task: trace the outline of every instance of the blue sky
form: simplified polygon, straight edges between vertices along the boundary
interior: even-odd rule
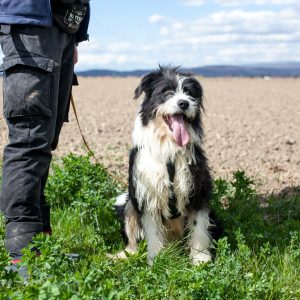
[[[180,65],[187,67],[222,64],[244,64],[262,62],[281,62],[300,61],[300,0],[294,0],[179,0],[152,0],[145,1],[131,0],[123,1],[111,0],[107,1],[91,0],[92,12],[90,28],[90,42],[80,45],[80,58],[77,70],[96,68],[127,70],[135,69],[154,68],[158,63]]]
[[[117,0],[91,0],[92,13],[89,33],[91,41],[83,43],[79,46],[79,62],[75,69],[82,70],[99,68],[104,69],[126,70],[152,68],[157,67],[158,63],[178,65],[185,67],[193,67],[206,65],[229,64],[242,64],[266,62],[283,62],[300,61],[300,0],[145,0],[129,0],[125,1]]]

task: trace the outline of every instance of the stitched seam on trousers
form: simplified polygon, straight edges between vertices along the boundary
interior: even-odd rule
[[[24,152],[22,152],[22,154],[21,159],[19,165],[21,166],[20,171],[19,179],[18,190],[18,201],[21,202],[21,197],[24,196],[21,192],[22,187],[22,183],[24,185],[24,166]],[[30,129],[29,128],[29,121],[27,121],[27,127],[28,131],[27,140],[27,146],[29,142]],[[19,216],[21,216],[22,215],[21,210],[21,206],[20,204],[18,209],[19,211]]]

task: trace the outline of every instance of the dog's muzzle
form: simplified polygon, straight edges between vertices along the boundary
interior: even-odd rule
[[[183,111],[187,110],[189,107],[189,102],[185,100],[179,100],[178,103],[179,108]]]

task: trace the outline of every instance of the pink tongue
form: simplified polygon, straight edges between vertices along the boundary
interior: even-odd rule
[[[170,118],[172,122],[171,126],[173,130],[173,137],[178,145],[181,146],[185,146],[189,141],[189,134],[186,128],[185,124],[183,120],[183,116],[181,115],[172,115]]]

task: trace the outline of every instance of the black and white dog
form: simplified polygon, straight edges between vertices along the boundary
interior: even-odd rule
[[[178,68],[166,67],[159,67],[159,69],[150,73],[142,78],[140,85],[136,88],[134,99],[138,99],[144,91],[145,95],[136,117],[133,133],[133,147],[130,152],[129,165],[129,187],[128,194],[123,194],[117,198],[116,209],[123,212],[124,230],[127,246],[125,251],[129,253],[135,253],[137,249],[137,241],[146,237],[148,248],[148,261],[151,265],[155,257],[168,241],[180,238],[187,232],[190,244],[190,257],[195,264],[211,260],[211,254],[209,249],[211,245],[211,231],[213,226],[210,220],[209,200],[211,195],[212,182],[206,158],[202,148],[203,130],[201,120],[201,115],[203,108],[201,84],[191,75],[180,72]],[[123,250],[114,257],[127,257]]]

